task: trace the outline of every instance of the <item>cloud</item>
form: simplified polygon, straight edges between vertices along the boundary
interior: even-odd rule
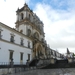
[[[28,3],[28,4],[39,17],[43,22],[44,23],[45,39],[46,39],[48,44],[49,44],[51,48],[55,49],[59,49],[57,50],[61,52],[67,52],[65,51],[67,47],[71,49],[71,50],[75,52],[74,49],[75,51],[75,46],[74,48],[75,42],[74,43],[75,39],[75,0],[70,0],[72,1],[68,0],[42,0],[40,3],[39,1],[35,3],[33,2],[34,0],[33,1],[27,0],[0,0],[0,22],[2,22],[7,25],[11,27],[15,27],[16,17],[16,11],[18,7],[21,8],[24,4],[25,2]],[[31,7],[34,6],[34,8]],[[30,6],[31,5],[33,6]]]
[[[74,33],[75,27],[75,14],[73,13],[75,13],[74,9],[71,9],[71,6],[67,7],[67,10],[63,9],[65,10],[61,9],[56,9],[48,4],[42,3],[38,3],[35,8],[34,11],[40,18],[44,23],[44,28],[46,35],[45,33],[47,42],[48,43],[50,44],[50,47],[57,49],[64,49],[62,52],[64,52],[65,49],[66,48],[69,47],[71,49],[75,49],[75,41],[74,43],[75,39],[75,31]],[[70,5],[69,2],[68,5]],[[56,2],[57,0],[54,1]]]
[[[0,22],[2,22],[11,27],[15,27],[16,17],[16,11],[18,8],[19,7],[20,8],[24,5],[25,1],[27,2],[25,3],[29,3],[29,0],[8,0],[4,1],[5,0],[0,0],[0,11],[1,9],[0,14]]]

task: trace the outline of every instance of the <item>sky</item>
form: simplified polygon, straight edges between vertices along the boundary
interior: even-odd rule
[[[69,52],[74,52],[75,54],[75,0],[0,0],[0,22],[1,22],[13,28],[15,28],[16,16],[16,11],[18,8],[19,6],[19,8],[23,7],[25,2],[27,3],[30,8],[31,9],[32,9],[35,14],[36,12],[36,14],[44,24],[45,39],[47,40],[47,44],[49,44],[50,48],[51,48],[60,52],[61,53],[66,53],[67,49],[67,48],[71,51]]]

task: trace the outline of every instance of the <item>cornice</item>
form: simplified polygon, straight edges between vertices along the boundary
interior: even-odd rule
[[[17,12],[26,11],[30,11],[28,12],[33,13],[33,11],[29,8],[27,4],[23,4],[25,5],[20,9],[18,8],[16,12],[19,13]]]
[[[33,40],[29,37],[28,37],[25,35],[16,30],[15,29],[8,26],[0,22],[0,25],[5,28],[6,28],[15,33],[19,34],[19,35],[31,40]]]
[[[37,30],[38,32],[44,36],[44,31],[43,34],[41,32],[33,22],[30,22],[30,20],[26,18],[21,21],[18,21],[14,24],[17,24],[18,27],[23,24],[27,24],[33,27],[33,29]]]
[[[20,44],[13,43],[9,41],[2,39],[0,39],[0,41],[5,42],[11,44],[24,48],[31,49],[32,50],[34,48],[29,48],[25,46],[21,46]]]

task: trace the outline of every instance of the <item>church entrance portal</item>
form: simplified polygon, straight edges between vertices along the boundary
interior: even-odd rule
[[[35,44],[34,49],[34,59],[35,57],[38,58],[44,58],[45,52],[45,51],[43,47],[40,43],[36,43],[38,44]]]

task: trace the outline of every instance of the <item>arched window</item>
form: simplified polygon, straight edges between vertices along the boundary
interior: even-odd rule
[[[41,41],[44,42],[44,39],[42,37]]]
[[[30,13],[29,15],[29,20],[30,18]]]
[[[39,35],[36,31],[34,34],[35,39],[36,38],[39,39]]]
[[[24,18],[24,14],[22,12],[21,14],[21,20],[25,19]]]
[[[23,33],[23,30],[20,30],[20,33]]]
[[[27,31],[27,36],[30,36],[31,34],[31,30],[29,28]]]

